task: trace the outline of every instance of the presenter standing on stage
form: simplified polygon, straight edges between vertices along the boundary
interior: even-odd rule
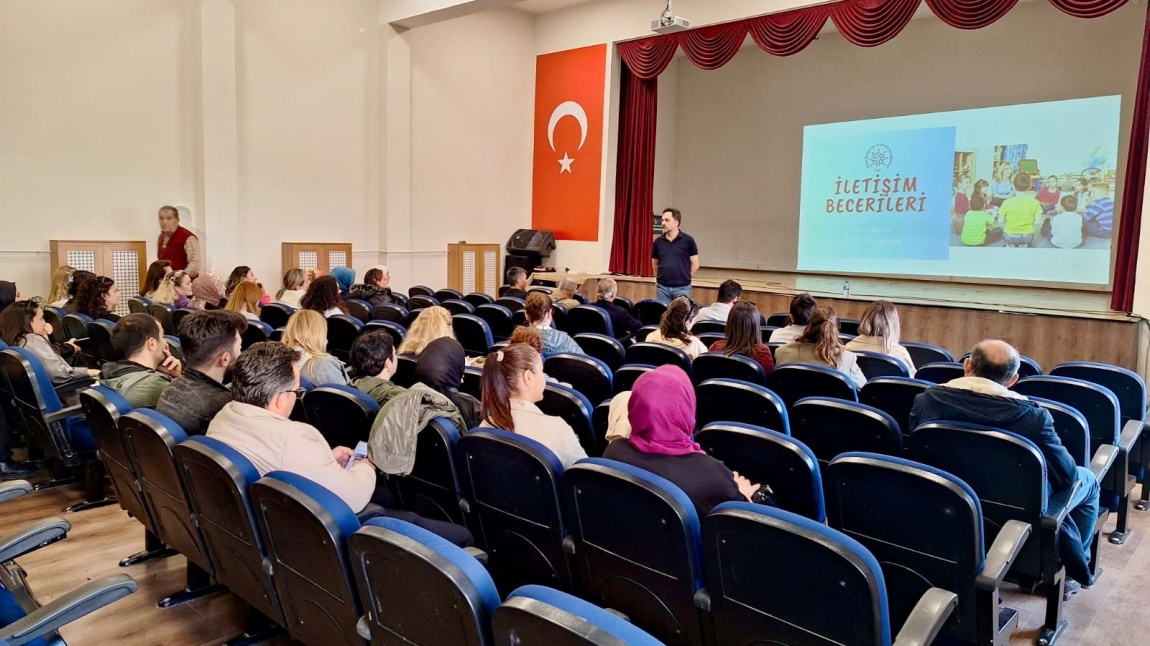
[[[654,241],[652,251],[652,265],[657,287],[656,299],[666,304],[678,296],[692,297],[692,278],[699,268],[699,252],[694,238],[680,230],[681,214],[677,208],[668,208],[663,211],[661,220],[664,233]]]
[[[193,277],[200,275],[201,265],[199,241],[195,234],[180,225],[179,213],[174,206],[162,206],[159,210],[158,216],[160,228],[160,234],[157,245],[158,253],[156,257],[160,260],[167,260],[171,263],[173,272],[183,270]]]

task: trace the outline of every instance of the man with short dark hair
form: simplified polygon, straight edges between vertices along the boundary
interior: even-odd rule
[[[722,282],[718,290],[717,302],[707,307],[700,309],[695,319],[695,323],[706,321],[714,321],[726,323],[733,305],[741,299],[742,288],[738,282],[729,279]]]
[[[1089,561],[1090,546],[1099,512],[1100,485],[1089,468],[1078,467],[1056,433],[1052,417],[1047,410],[1009,389],[1017,381],[1020,358],[1016,349],[1001,340],[984,340],[975,346],[970,356],[964,362],[965,376],[928,389],[916,397],[910,416],[910,424],[913,428],[925,423],[942,421],[971,423],[1000,429],[1020,435],[1037,445],[1045,459],[1047,478],[1052,495],[1063,492],[1081,481],[1082,485],[1072,500],[1070,515],[1081,543],[1081,553],[1072,555],[1083,564]],[[1076,592],[1082,584],[1090,585],[1090,581],[1067,581],[1067,594]]]
[[[529,282],[527,271],[520,267],[512,267],[506,271],[506,276],[508,288],[502,294],[503,297],[513,297],[526,299],[527,294],[526,289]]]
[[[171,356],[164,339],[162,327],[158,320],[148,314],[136,313],[122,317],[113,328],[111,335],[111,343],[118,355],[126,358],[122,360],[105,363],[101,370],[100,383],[120,394],[134,408],[154,408],[163,392],[171,385],[172,379],[181,375],[182,367],[178,359]]]
[[[224,384],[241,352],[241,336],[247,325],[246,320],[240,313],[226,310],[196,311],[181,320],[179,331],[181,350],[188,365],[182,374],[160,397],[156,410],[176,422],[189,436],[205,434],[212,419],[232,398],[230,389]]]
[[[606,311],[611,321],[614,334],[617,339],[622,340],[633,334],[641,328],[642,324],[623,307],[614,303],[617,293],[617,282],[610,278],[599,279],[597,290],[598,300],[593,304]]]
[[[664,234],[654,241],[652,249],[652,266],[657,288],[656,299],[664,303],[669,303],[678,296],[692,297],[692,278],[699,268],[699,252],[694,238],[680,230],[681,214],[678,209],[669,207],[663,210],[661,221]]]
[[[394,351],[394,341],[388,332],[380,330],[362,334],[355,339],[350,350],[349,362],[356,376],[349,384],[367,394],[377,401],[381,407],[393,397],[407,389],[390,382],[391,377],[395,374],[398,364]]]

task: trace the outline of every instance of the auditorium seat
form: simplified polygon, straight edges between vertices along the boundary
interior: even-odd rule
[[[550,286],[542,285],[532,285],[527,287],[527,291],[528,293],[536,291],[550,296],[554,292],[554,287]]]
[[[272,302],[263,306],[260,311],[260,320],[266,323],[274,329],[286,326],[291,315],[295,312],[294,308],[284,304]]]
[[[606,439],[606,435],[609,426],[610,406],[613,397],[602,401],[592,410],[592,423],[593,433],[597,441],[603,445],[605,450],[608,443]]]
[[[691,328],[691,333],[697,336],[706,333],[717,333],[725,335],[726,325],[726,321],[719,321],[709,320],[694,323]]]
[[[859,333],[858,329],[860,324],[860,319],[846,318],[840,317],[838,319],[839,331],[841,335],[857,336]]]
[[[860,541],[882,565],[888,593],[891,624],[904,625],[918,600],[933,586],[956,593],[959,604],[943,629],[944,641],[973,645],[977,644],[1006,646],[1019,625],[1019,611],[1001,606],[999,587],[1032,531],[1032,526],[1014,519],[1006,522],[989,548],[984,541],[982,510],[977,494],[962,480],[944,471],[904,459],[870,453],[853,452],[840,455],[826,469],[828,525]]]
[[[567,316],[567,332],[572,335],[591,333],[615,338],[612,322],[606,311],[596,305],[580,305],[568,311]]]
[[[915,367],[923,366],[929,363],[942,362],[950,363],[954,361],[953,355],[947,350],[941,346],[925,343],[918,342],[902,341],[901,344],[908,352]]]
[[[367,441],[375,417],[380,407],[377,401],[359,389],[343,384],[325,384],[310,390],[302,400],[307,418],[313,426],[317,428],[332,447],[341,446],[354,449],[359,441]]]
[[[353,317],[362,322],[370,321],[370,316],[372,305],[368,302],[364,300],[355,298],[345,298],[343,302],[348,311],[348,315]]]
[[[857,350],[853,352],[857,355],[857,363],[867,380],[880,377],[909,377],[909,371],[906,365],[900,360],[892,356],[882,353]]]
[[[63,319],[66,313],[62,308],[44,307],[42,309],[45,322],[51,325],[53,330],[51,338],[54,343],[59,344],[66,342],[71,338],[67,333],[67,331],[63,323]]]
[[[568,384],[587,398],[593,405],[610,398],[614,394],[612,372],[605,363],[591,356],[560,353],[549,357],[544,363],[544,373],[562,383]]]
[[[512,314],[511,310],[500,304],[495,303],[478,306],[474,315],[486,322],[490,328],[493,338],[498,341],[507,339],[513,331]]]
[[[695,384],[700,384],[708,379],[719,378],[734,379],[766,386],[767,380],[765,371],[760,363],[746,356],[737,354],[726,355],[722,352],[707,352],[696,357],[692,363],[691,377]]]
[[[780,507],[819,522],[825,521],[823,484],[817,459],[808,447],[789,436],[764,427],[749,424],[716,422],[708,425],[696,434],[696,440],[708,455],[717,459],[755,484],[769,486]]]
[[[390,321],[406,328],[410,314],[406,307],[396,304],[385,304],[376,306],[371,311],[371,319],[375,320]]]
[[[433,295],[441,304],[448,300],[463,300],[464,296],[460,291],[448,288],[443,288],[436,291]]]
[[[448,310],[449,313],[453,315],[462,314],[473,314],[475,310],[475,306],[463,300],[457,299],[449,299],[441,302],[441,306]]]
[[[432,296],[428,295],[415,295],[408,300],[407,309],[411,312],[418,309],[424,309],[439,305],[439,301]]]
[[[527,326],[526,313],[524,309],[516,310],[512,309],[512,329],[521,326]]]
[[[633,342],[645,342],[647,338],[651,333],[659,330],[660,328],[658,324],[651,325],[645,325],[638,330],[632,335],[631,340]]]
[[[544,414],[561,417],[574,431],[587,455],[593,457],[601,455],[604,447],[602,441],[594,435],[591,418],[593,407],[590,401],[581,393],[573,388],[558,383],[547,383],[545,389],[543,399],[536,404]]]
[[[934,384],[926,380],[895,377],[880,377],[867,382],[859,391],[859,401],[889,414],[898,424],[903,436],[909,436],[913,430],[910,426],[909,417],[916,397]]]
[[[679,367],[689,376],[691,372],[691,357],[684,350],[662,343],[641,342],[630,345],[626,351],[626,362],[630,364],[644,364],[657,366],[666,365],[671,365]]]
[[[164,334],[177,334],[177,332],[172,314],[176,310],[172,305],[154,303],[148,307],[148,313],[160,322]]]
[[[1070,454],[1077,466],[1088,467],[1090,463],[1091,454],[1089,424],[1085,417],[1076,409],[1065,404],[1051,400],[1038,397],[1029,397],[1030,400],[1047,410],[1051,415],[1056,433],[1060,441]]]
[[[496,304],[504,306],[513,313],[525,309],[525,299],[517,297],[503,296],[495,300]]]
[[[135,296],[127,299],[127,303],[130,313],[141,313],[145,314],[149,313],[148,309],[152,303],[150,300],[142,296]]]
[[[644,373],[655,369],[655,366],[648,364],[626,364],[618,368],[614,373],[613,378],[615,393],[617,394],[621,392],[632,390],[635,381]]]
[[[782,399],[775,393],[763,385],[727,378],[713,378],[702,382],[695,388],[697,403],[696,428],[700,429],[714,422],[739,422],[766,427],[786,435],[791,433],[788,412]]]
[[[709,348],[717,342],[720,341],[725,340],[725,334],[714,332],[706,332],[696,335],[700,340],[704,346],[704,347]]]
[[[482,401],[482,385],[481,381],[482,373],[482,368],[478,366],[465,366],[461,384],[458,390],[463,393],[470,395],[478,400]]]
[[[645,326],[653,325],[658,326],[661,320],[662,315],[667,310],[667,305],[655,299],[643,299],[634,304],[633,311],[633,315]]]
[[[767,342],[766,344],[772,355],[772,359],[776,359],[777,350],[786,343],[780,342]]]
[[[286,326],[284,326],[273,330],[269,337],[269,340],[278,342],[282,341],[283,336],[286,331]]]
[[[570,590],[571,574],[562,544],[567,533],[563,520],[559,498],[559,484],[563,468],[553,453],[541,444],[523,436],[497,429],[475,429],[460,437],[458,445],[460,477],[464,498],[461,505],[476,521],[469,523],[479,547],[489,554],[488,569],[502,592],[531,582]]]
[[[788,312],[778,312],[767,317],[766,324],[769,326],[780,328],[788,326],[790,323],[790,316]]]
[[[634,309],[634,304],[630,299],[617,295],[613,302],[617,305],[623,308],[633,315]],[[580,292],[575,292],[573,298],[583,304],[587,304],[588,300],[586,296]]]
[[[949,473],[967,483],[978,495],[987,532],[986,540],[994,541],[1010,520],[1030,524],[1033,534],[1015,560],[1010,574],[1025,587],[1040,583],[1045,586],[1046,608],[1044,622],[1038,636],[1040,643],[1050,643],[1067,627],[1062,615],[1064,578],[1066,571],[1059,555],[1058,534],[1069,513],[1073,487],[1056,495],[1049,495],[1046,473],[1046,464],[1041,452],[1032,442],[1015,434],[976,425],[951,423],[930,423],[918,427],[910,437],[907,457]],[[1118,453],[1114,447],[1108,447],[1097,455],[1092,468],[1096,474],[1105,469]],[[1107,515],[1104,507],[1092,546],[1092,567],[1097,567],[1099,535]]]
[[[491,296],[487,294],[479,292],[473,292],[464,296],[463,299],[477,309],[480,305],[495,303],[495,299]]]
[[[270,340],[273,330],[267,323],[260,321],[248,320],[245,331],[241,334],[241,348],[245,350],[256,343]]]
[[[919,365],[916,370],[915,378],[921,380],[930,382],[934,384],[943,384],[955,379],[962,378],[965,374],[965,370],[962,363],[954,362],[936,362],[923,365]]]
[[[538,644],[560,646],[601,646],[606,645],[659,646],[662,642],[617,615],[564,592],[537,585],[527,585],[514,590],[494,612],[493,627],[496,644]]]
[[[776,366],[768,380],[769,387],[782,398],[789,408],[802,398],[815,396],[836,398],[851,401],[858,401],[857,391],[854,382],[844,373],[835,369],[819,365],[793,363]]]
[[[573,556],[573,571],[577,573],[576,586],[583,598],[623,613],[634,624],[670,646],[687,646],[703,642],[703,622],[692,601],[702,582],[699,549],[699,523],[693,503],[677,485],[648,471],[617,461],[593,458],[576,463],[563,474],[563,499],[571,535],[567,549]]]
[[[442,644],[479,645],[491,643],[491,618],[501,601],[491,577],[473,554],[418,526],[393,518],[377,518],[367,522],[348,539],[348,548],[358,592],[367,614],[358,623],[360,635],[376,646],[389,646],[393,644]]]
[[[409,299],[419,296],[425,296],[434,297],[435,290],[425,285],[413,285],[408,290]]]
[[[625,362],[625,349],[622,343],[611,336],[601,334],[584,333],[573,336],[574,340],[587,355],[594,357],[606,364],[612,372],[618,370]]]
[[[741,502],[721,503],[702,523],[702,547],[706,588],[697,602],[711,611],[715,644],[754,644],[768,636],[772,644],[849,644],[853,646],[888,646],[892,643],[886,582],[878,560],[862,545],[844,533],[795,514],[765,506]],[[930,644],[958,603],[955,594],[931,587],[918,603],[893,643]],[[747,574],[770,572],[769,576]]]
[[[402,343],[406,336],[407,330],[401,324],[386,320],[373,320],[364,324],[360,331],[360,335],[376,331],[384,331],[390,335],[393,343],[393,350],[398,348]]]
[[[84,339],[87,335],[87,324],[94,319],[84,314],[76,312],[68,314],[62,317],[61,326],[64,330],[66,335],[66,339]]]
[[[454,334],[469,357],[485,356],[494,342],[491,328],[486,321],[472,314],[455,314],[452,318],[452,326]]]
[[[391,381],[396,384],[405,388],[409,388],[416,383],[416,378],[415,373],[417,358],[416,356],[407,354],[397,354],[397,367],[396,372],[392,377]]]
[[[349,315],[338,314],[327,317],[327,351],[341,361],[348,362],[351,347],[363,326],[362,322],[358,319]]]
[[[552,308],[552,325],[555,329],[569,333],[569,310],[565,305],[558,303],[553,303]]]
[[[351,572],[347,551],[347,539],[361,527],[354,511],[340,498],[323,487],[299,475],[282,471],[273,471],[250,486],[251,501],[283,611],[286,628],[290,637],[309,646],[322,646],[338,644],[363,646],[356,627],[361,611]]]
[[[417,513],[423,517],[462,525],[469,524],[461,507],[462,496],[458,471],[456,467],[457,446],[460,436],[460,430],[445,418],[434,418],[417,434],[416,457],[411,473],[403,476],[390,476],[389,480],[394,490],[400,508]]]
[[[799,401],[791,408],[791,423],[792,435],[810,448],[823,468],[840,454],[855,451],[897,456],[902,455],[903,439],[898,424],[891,416],[880,410],[860,403],[822,397],[809,397]]]
[[[112,345],[111,336],[114,324],[109,321],[101,319],[92,321],[87,324],[87,336],[89,341],[87,345],[97,363],[119,360],[119,354]]]

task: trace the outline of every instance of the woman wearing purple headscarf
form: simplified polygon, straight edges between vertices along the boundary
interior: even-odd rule
[[[691,437],[695,424],[696,402],[693,386],[683,369],[665,364],[637,378],[631,393],[627,411],[632,431],[628,439],[611,442],[602,457],[626,463],[649,471],[670,481],[682,489],[694,504],[700,517],[707,515],[713,507],[723,502],[751,500],[759,487],[726,468],[721,462],[707,455]]]

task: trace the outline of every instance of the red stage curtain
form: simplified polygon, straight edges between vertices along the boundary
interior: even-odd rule
[[[619,43],[618,47],[621,59],[629,69],[630,74],[640,79],[653,79],[662,73],[669,65],[673,58],[678,45],[678,39],[673,35],[652,37]]]
[[[871,47],[881,45],[895,37],[909,23],[920,3],[920,0],[849,0],[831,5],[830,16],[841,34],[850,42],[858,46]]]
[[[643,78],[633,74],[625,60],[621,66],[620,123],[617,159],[614,225],[609,267],[610,272],[647,276],[652,275],[650,257],[653,238],[653,196],[657,110],[657,78]]]
[[[978,29],[988,26],[1002,17],[1016,5],[1018,0],[924,0],[932,11],[940,20],[956,28],[969,30]]]
[[[1128,0],[1049,0],[1051,4],[1065,13],[1078,18],[1095,18],[1109,13],[1126,4]]]
[[[804,9],[754,18],[746,20],[746,26],[756,45],[769,54],[780,56],[789,56],[805,49],[819,33],[829,16],[829,5],[821,5]]]
[[[747,27],[744,21],[714,25],[686,31],[678,34],[678,42],[688,58],[698,67],[705,70],[713,70],[723,66],[737,54],[747,36]]]
[[[1118,244],[1111,304],[1111,310],[1129,312],[1133,311],[1136,272],[1147,166],[1147,155],[1150,136],[1150,13],[1146,20],[1129,149],[1127,158],[1121,212],[1117,230]]]

